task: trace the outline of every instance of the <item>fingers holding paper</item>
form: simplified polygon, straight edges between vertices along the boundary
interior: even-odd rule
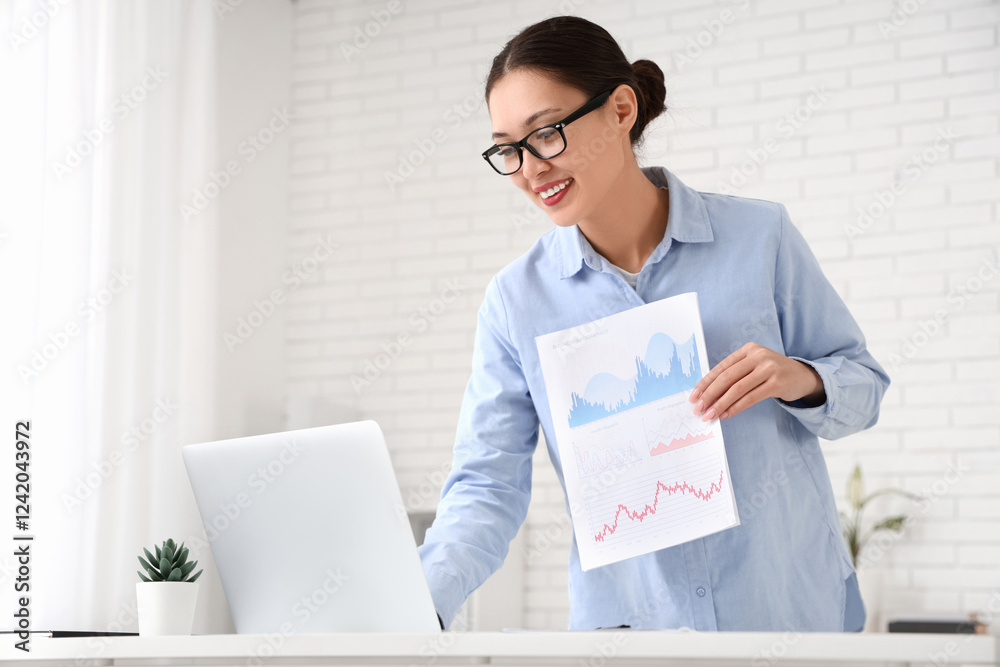
[[[825,393],[820,375],[810,366],[751,341],[724,359],[700,380],[689,396],[689,401],[695,403],[694,414],[703,414],[702,421],[731,417],[765,399],[773,397],[787,402],[803,399],[809,407],[823,404],[825,400]]]

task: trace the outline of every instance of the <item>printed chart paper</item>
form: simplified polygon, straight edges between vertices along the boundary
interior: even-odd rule
[[[696,292],[692,292],[642,305],[590,323],[535,337],[566,483],[582,570],[587,570],[690,541],[740,524],[719,419],[702,422],[702,415],[695,415],[687,396],[709,370]]]

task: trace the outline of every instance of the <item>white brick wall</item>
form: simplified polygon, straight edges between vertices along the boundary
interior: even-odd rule
[[[997,203],[1000,93],[999,4],[987,1],[753,0],[742,2],[584,0],[501,2],[400,0],[401,10],[349,59],[343,50],[376,14],[389,15],[389,2],[297,0],[295,7],[292,95],[296,105],[290,169],[290,256],[298,257],[321,235],[332,234],[341,248],[320,279],[295,292],[287,326],[288,385],[293,396],[316,396],[354,408],[383,425],[406,496],[433,510],[440,490],[434,475],[449,459],[460,402],[469,373],[476,310],[492,273],[523,252],[552,223],[480,160],[491,129],[481,92],[491,58],[518,29],[552,14],[576,13],[602,24],[617,37],[630,59],[652,58],[667,72],[668,112],[648,129],[643,164],[663,164],[695,187],[716,192],[769,137],[779,146],[736,193],[784,202],[866,333],[870,348],[894,377],[876,428],[823,446],[842,505],[845,479],[856,462],[862,463],[870,490],[891,484],[917,492],[941,482],[949,465],[959,460],[971,469],[932,504],[874,566],[883,574],[885,611],[975,612],[1000,588],[1000,275],[979,284],[974,273],[1000,249]],[[562,527],[563,497],[542,446],[535,461],[534,494],[525,530],[528,545],[552,543],[526,572],[525,623],[531,628],[565,628],[567,623],[566,560],[570,532]],[[850,238],[845,229],[926,150],[929,165],[858,237]],[[434,150],[392,191],[384,178],[422,144]],[[906,501],[887,496],[867,510],[872,518],[909,510]],[[359,393],[352,388],[351,375],[361,375],[366,361],[385,365]],[[693,58],[684,51],[714,24],[725,25]],[[924,343],[922,330],[943,308],[945,324]],[[940,152],[933,149],[936,132],[950,128],[957,137]],[[893,364],[906,339],[920,347],[912,357]],[[458,299],[444,303],[445,281],[458,281]],[[828,98],[813,111],[806,105],[815,87]],[[779,120],[798,111],[802,120],[781,130]],[[973,295],[958,308],[954,290],[961,286]]]

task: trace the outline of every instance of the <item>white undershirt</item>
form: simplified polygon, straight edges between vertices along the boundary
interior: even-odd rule
[[[608,262],[607,263],[608,267],[613,271],[623,277],[634,290],[637,284],[638,273],[634,273],[628,272],[621,268]]]

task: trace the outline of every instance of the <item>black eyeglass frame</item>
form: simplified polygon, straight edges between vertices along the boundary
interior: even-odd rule
[[[523,164],[523,157],[522,148],[527,150],[540,159],[548,160],[560,155],[569,145],[563,130],[568,124],[601,107],[612,93],[614,88],[601,93],[561,120],[551,124],[541,126],[531,131],[521,141],[495,144],[481,154],[491,167],[500,175],[511,175],[519,171]],[[539,131],[550,127],[558,130],[563,142],[563,149],[554,155],[543,157],[527,143],[527,139]],[[506,146],[513,147],[517,152],[519,163],[515,170],[508,172],[503,172],[490,161],[490,156]]]

